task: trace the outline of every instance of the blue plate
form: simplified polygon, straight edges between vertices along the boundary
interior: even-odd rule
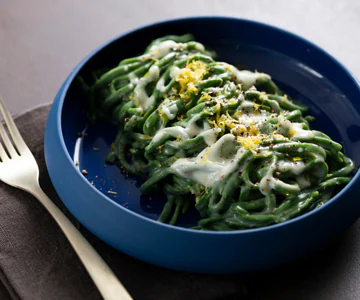
[[[324,132],[343,145],[344,153],[353,159],[358,168],[360,161],[360,86],[352,75],[336,60],[317,46],[295,35],[268,25],[246,20],[221,17],[195,17],[165,21],[146,26],[121,35],[106,43],[88,55],[73,71],[65,81],[57,95],[49,115],[45,135],[45,156],[51,179],[60,197],[70,211],[87,229],[112,246],[134,257],[150,263],[173,269],[209,273],[235,273],[268,269],[292,261],[319,249],[341,233],[360,216],[360,178],[359,171],[346,187],[322,207],[307,214],[284,223],[258,229],[229,232],[207,232],[188,229],[200,217],[195,209],[181,218],[178,227],[156,222],[165,200],[160,194],[149,197],[141,196],[137,179],[124,176],[118,166],[105,165],[105,158],[117,130],[108,124],[88,125],[85,115],[85,101],[75,79],[77,75],[90,76],[91,71],[101,68],[114,66],[122,59],[140,54],[153,39],[169,34],[179,34],[192,33],[198,41],[214,49],[219,54],[219,59],[249,69],[269,73],[277,84],[287,93],[310,107],[310,113],[317,118],[312,127]],[[77,133],[86,130],[87,135],[79,140]],[[74,163],[74,148],[78,140],[78,149]],[[85,177],[81,172],[84,168],[88,173]]]

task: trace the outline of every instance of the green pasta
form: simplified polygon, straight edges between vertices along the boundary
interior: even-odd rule
[[[114,122],[118,127],[118,133],[107,159],[109,163],[117,162],[129,173],[146,179],[141,188],[142,193],[149,194],[159,191],[166,194],[167,200],[158,221],[176,225],[179,214],[185,214],[189,208],[195,206],[202,217],[195,229],[206,230],[236,230],[260,227],[283,222],[317,208],[327,202],[339,189],[350,181],[354,167],[353,161],[340,152],[342,146],[323,133],[309,128],[309,124],[314,118],[307,114],[308,108],[292,99],[281,91],[267,74],[238,69],[227,63],[217,61],[215,54],[193,39],[192,34],[181,36],[166,36],[152,42],[142,55],[121,61],[119,65],[100,75],[95,76],[96,80],[88,89],[88,117],[90,121],[104,120]]]

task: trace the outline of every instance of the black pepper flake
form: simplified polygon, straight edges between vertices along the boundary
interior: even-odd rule
[[[127,118],[124,119],[124,122],[128,122],[129,120],[128,116]]]
[[[80,137],[84,136],[83,135],[81,132],[77,132],[77,136]]]

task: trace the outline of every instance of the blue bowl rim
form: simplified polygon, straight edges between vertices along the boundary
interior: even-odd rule
[[[245,23],[268,28],[290,37],[290,38],[297,39],[309,47],[317,50],[328,59],[333,61],[337,66],[348,75],[350,80],[356,85],[360,94],[360,83],[350,71],[346,67],[330,54],[312,42],[296,34],[272,25],[252,20],[242,18],[223,16],[191,16],[187,17],[167,19],[143,25],[127,31],[116,36],[108,40],[101,45],[90,52],[87,56],[83,58],[69,75],[63,85],[59,92],[57,107],[57,128],[58,134],[62,148],[65,153],[66,157],[74,169],[78,171],[74,163],[67,150],[62,132],[61,119],[65,97],[69,88],[75,77],[84,65],[95,55],[114,41],[138,31],[157,25],[165,25],[168,23],[174,23],[189,20],[201,20],[212,19],[233,21]],[[78,174],[86,185],[90,186],[100,197],[114,205],[118,208],[137,217],[161,227],[187,232],[191,234],[214,235],[244,235],[279,229],[279,228],[300,222],[314,215],[332,205],[341,198],[344,193],[360,178],[360,171],[359,169],[351,180],[341,191],[322,206],[305,214],[284,222],[263,227],[243,230],[225,231],[203,231],[171,225],[153,220],[130,210],[117,203],[96,189],[79,171]]]

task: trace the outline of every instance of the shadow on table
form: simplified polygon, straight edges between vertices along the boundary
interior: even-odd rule
[[[322,251],[289,265],[271,271],[239,275],[210,275],[192,274],[164,269],[144,263],[128,257],[123,257],[114,249],[110,250],[108,246],[101,242],[96,242],[96,247],[110,264],[114,267],[117,274],[135,297],[151,299],[275,299],[356,299],[358,290],[356,278],[360,275],[358,268],[359,258],[356,252],[358,229],[354,226],[342,237],[338,239]],[[123,270],[121,261],[126,262],[127,268]]]

